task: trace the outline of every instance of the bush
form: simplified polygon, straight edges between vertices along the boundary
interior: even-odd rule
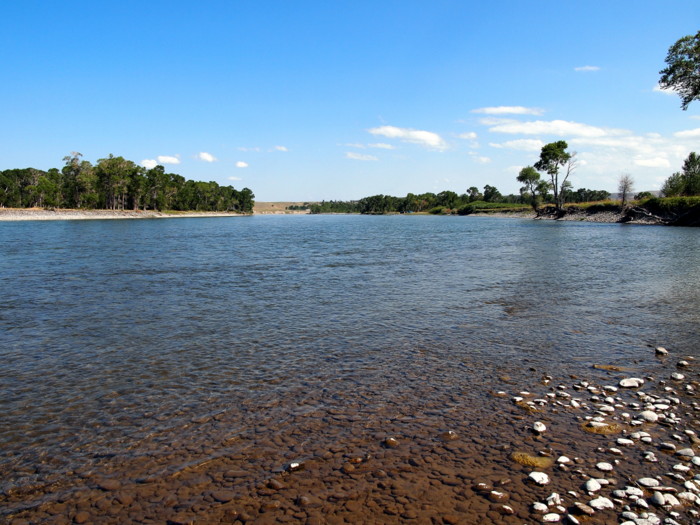
[[[429,214],[439,215],[443,214],[447,214],[448,210],[445,206],[436,206],[428,211]]]

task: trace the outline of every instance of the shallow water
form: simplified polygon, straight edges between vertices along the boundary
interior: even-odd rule
[[[0,386],[0,488],[7,516],[49,523],[71,522],[81,510],[103,522],[177,522],[182,513],[210,523],[242,516],[250,521],[341,520],[360,515],[367,521],[426,519],[438,506],[462,517],[489,511],[446,483],[436,489],[429,481],[442,469],[447,480],[468,469],[471,476],[505,476],[517,469],[497,447],[523,440],[523,421],[493,392],[537,386],[545,373],[561,379],[584,371],[600,381],[612,374],[589,368],[595,363],[618,364],[649,375],[660,368],[650,348],[662,343],[676,354],[698,355],[700,316],[700,242],[697,229],[459,217],[259,216],[141,221],[73,221],[6,223],[0,225]],[[314,513],[295,504],[271,504],[265,485],[289,460],[305,460],[304,482],[294,481],[297,499],[302,487],[323,500]],[[127,503],[101,496],[100,479],[118,480]],[[577,444],[596,441],[562,424],[561,441]],[[397,436],[404,445],[395,449],[380,446],[387,436]],[[217,488],[231,492],[231,501],[220,501],[210,493]],[[440,436],[453,429],[461,439],[445,442]],[[366,495],[376,490],[388,492],[373,499]]]

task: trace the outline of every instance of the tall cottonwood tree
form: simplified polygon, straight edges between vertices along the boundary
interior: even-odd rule
[[[534,164],[535,169],[548,175],[550,179],[551,186],[554,196],[555,205],[558,211],[562,211],[565,199],[566,190],[570,185],[568,178],[575,170],[577,165],[575,152],[571,153],[567,152],[568,145],[566,141],[561,140],[556,142],[550,143],[542,147],[539,161]]]
[[[666,59],[667,67],[660,71],[661,77],[659,84],[661,88],[675,91],[682,99],[681,109],[687,110],[689,103],[695,100],[700,100],[700,31],[694,35],[689,35],[680,39],[669,48]]]

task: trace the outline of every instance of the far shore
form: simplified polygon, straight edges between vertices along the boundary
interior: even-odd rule
[[[54,209],[32,208],[23,209],[13,208],[0,208],[0,221],[26,221],[67,220],[142,219],[160,219],[183,218],[216,217],[240,217],[249,215],[245,214],[226,212],[197,212],[193,211],[183,212],[163,212],[148,210],[95,210],[73,209]]]

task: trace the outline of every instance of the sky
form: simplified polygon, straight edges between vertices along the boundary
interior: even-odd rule
[[[343,0],[111,1],[27,0],[1,3],[0,22],[0,169],[62,167],[64,157],[75,151],[94,163],[112,153],[148,167],[158,164],[189,179],[251,188],[259,201],[351,200],[371,195],[452,191],[463,193],[471,186],[495,185],[502,193],[518,193],[517,174],[522,167],[536,163],[543,144],[565,139],[578,160],[572,186],[615,192],[620,175],[631,174],[636,191],[658,189],[692,151],[700,151],[700,101],[681,111],[679,96],[658,90],[658,80],[669,47],[680,38],[700,30],[700,3],[696,0],[419,1]]]

